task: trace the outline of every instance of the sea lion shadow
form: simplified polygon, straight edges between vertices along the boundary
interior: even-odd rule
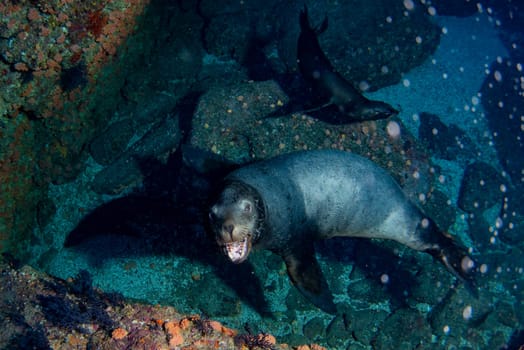
[[[95,268],[107,263],[112,263],[119,258],[136,258],[144,256],[183,257],[191,261],[197,261],[206,266],[227,286],[232,289],[241,300],[263,315],[266,311],[268,304],[264,297],[263,287],[252,272],[254,268],[248,263],[240,268],[232,264],[225,264],[224,259],[214,240],[208,234],[205,217],[207,216],[209,193],[230,169],[231,164],[214,164],[213,160],[201,155],[193,150],[181,146],[163,163],[151,158],[136,159],[144,176],[141,187],[126,195],[103,204],[89,212],[67,236],[64,243],[64,247],[84,256],[90,265]],[[191,95],[194,105],[188,102],[178,109],[180,129],[190,128],[190,120],[199,95]],[[205,167],[209,172],[201,173],[195,167]]]
[[[376,241],[360,238],[336,237],[331,239],[319,241],[316,247],[318,252],[324,259],[335,262],[340,262],[342,256],[346,258],[349,263],[353,263],[358,270],[365,275],[371,285],[378,290],[383,290],[399,306],[406,305],[406,297],[413,294],[414,288],[419,284],[410,267],[418,263],[410,257],[400,257],[394,253],[394,247],[397,245],[393,242]],[[387,283],[383,280],[387,276]],[[351,294],[347,296],[351,299]]]
[[[195,261],[207,267],[224,285],[228,287],[243,301],[261,314],[267,313],[268,304],[264,297],[263,286],[253,273],[253,268],[248,261],[240,267],[226,262],[215,242],[208,235],[204,225],[203,215],[208,211],[187,203],[177,203],[168,196],[153,196],[146,193],[135,193],[113,200],[96,208],[86,216],[68,236],[65,243],[65,247],[83,255],[95,269],[107,264],[111,264],[123,259],[130,259],[151,256],[181,258],[191,261]],[[193,189],[192,197],[202,199],[205,194]],[[175,284],[177,277],[173,270],[173,280]],[[167,273],[158,268],[159,273]],[[166,294],[165,290],[158,293]],[[177,285],[174,284],[173,293]]]

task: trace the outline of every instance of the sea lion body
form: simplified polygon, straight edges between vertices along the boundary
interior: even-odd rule
[[[210,211],[210,220],[218,243],[233,262],[239,263],[247,259],[252,247],[268,249],[282,256],[286,263],[290,277],[299,290],[315,304],[326,311],[335,312],[331,294],[314,255],[313,241],[339,236],[388,239],[396,241],[416,250],[428,252],[440,260],[458,276],[466,275],[463,264],[469,269],[472,261],[451,239],[440,232],[432,220],[425,216],[422,211],[407,198],[393,178],[381,168],[363,157],[342,151],[324,150],[292,153],[243,167],[226,176],[224,187]]]
[[[373,101],[366,98],[354,87],[335,70],[321,48],[317,36],[327,29],[328,24],[327,17],[319,27],[315,29],[310,25],[308,17],[307,8],[304,8],[300,14],[299,20],[301,29],[297,44],[297,60],[300,71],[305,78],[312,83],[318,93],[329,100],[325,106],[332,105],[336,105],[340,111],[353,120],[358,121],[383,119],[398,114],[398,111],[388,104],[381,101]]]

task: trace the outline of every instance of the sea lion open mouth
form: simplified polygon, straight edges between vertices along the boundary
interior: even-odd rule
[[[233,263],[240,263],[247,259],[249,252],[249,238],[244,238],[239,241],[229,242],[224,244],[223,249],[224,251]]]

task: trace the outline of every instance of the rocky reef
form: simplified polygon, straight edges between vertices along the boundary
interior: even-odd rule
[[[522,212],[521,158],[522,140],[513,133],[523,125],[516,112],[522,109],[521,95],[502,93],[518,85],[517,58],[493,63],[491,69],[507,79],[491,74],[482,89],[489,124],[498,136],[493,138],[507,176],[497,164],[476,159],[483,152],[460,124],[445,124],[439,115],[419,109],[416,136],[401,118],[353,123],[321,117],[300,109],[305,90],[296,66],[299,4],[279,1],[224,1],[114,0],[102,1],[56,0],[44,2],[7,0],[0,4],[0,249],[6,256],[0,263],[0,348],[107,349],[141,348],[176,349],[366,349],[443,347],[518,348],[522,343],[518,329],[523,325]],[[260,253],[241,266],[227,265],[205,228],[208,193],[230,168],[295,150],[337,149],[360,154],[383,166],[438,225],[472,248],[479,259],[478,299],[430,258],[394,244],[337,239],[317,245],[319,260],[341,311],[336,317],[320,313],[290,285],[281,261],[269,252]],[[306,1],[313,25],[329,19],[328,29],[318,37],[334,68],[365,93],[400,82],[404,74],[426,61],[439,44],[442,30],[433,21],[435,10],[430,3],[375,1],[371,4],[352,2]],[[453,2],[437,1],[445,13],[456,11]],[[403,101],[387,101],[400,108]]]

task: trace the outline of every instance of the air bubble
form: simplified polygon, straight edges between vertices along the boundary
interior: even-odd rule
[[[410,85],[410,81],[407,79],[403,79],[403,84],[405,87],[409,87]]]
[[[483,7],[481,3],[477,3],[477,9],[479,13],[483,13]]]
[[[388,122],[386,129],[389,136],[396,139],[397,138],[399,137],[401,132],[400,127],[398,123],[394,121],[389,121],[391,122]]]
[[[472,318],[473,312],[471,305],[467,305],[463,310],[462,315],[465,320],[470,320]]]
[[[404,3],[404,7],[408,10],[413,10],[415,6],[414,2],[411,0],[404,0],[403,5]]]
[[[480,271],[483,275],[484,274],[488,272],[488,265],[486,264],[482,264],[480,267]]]
[[[497,82],[501,82],[502,80],[502,75],[500,71],[496,70],[494,73],[494,77]]]
[[[464,256],[461,261],[461,269],[466,272],[470,271],[474,266],[475,265],[473,260],[468,256]]]
[[[381,283],[386,284],[389,282],[389,276],[386,274],[382,274],[380,278],[381,282]]]
[[[435,8],[436,7],[431,6],[430,7],[429,6],[427,10],[429,14],[429,15],[434,16],[438,13],[437,12]]]
[[[366,81],[361,81],[359,84],[359,89],[362,91],[366,91],[368,90],[370,86],[368,82]]]
[[[446,324],[443,328],[444,335],[445,333],[446,335],[450,333],[451,330],[449,326],[447,325]]]

